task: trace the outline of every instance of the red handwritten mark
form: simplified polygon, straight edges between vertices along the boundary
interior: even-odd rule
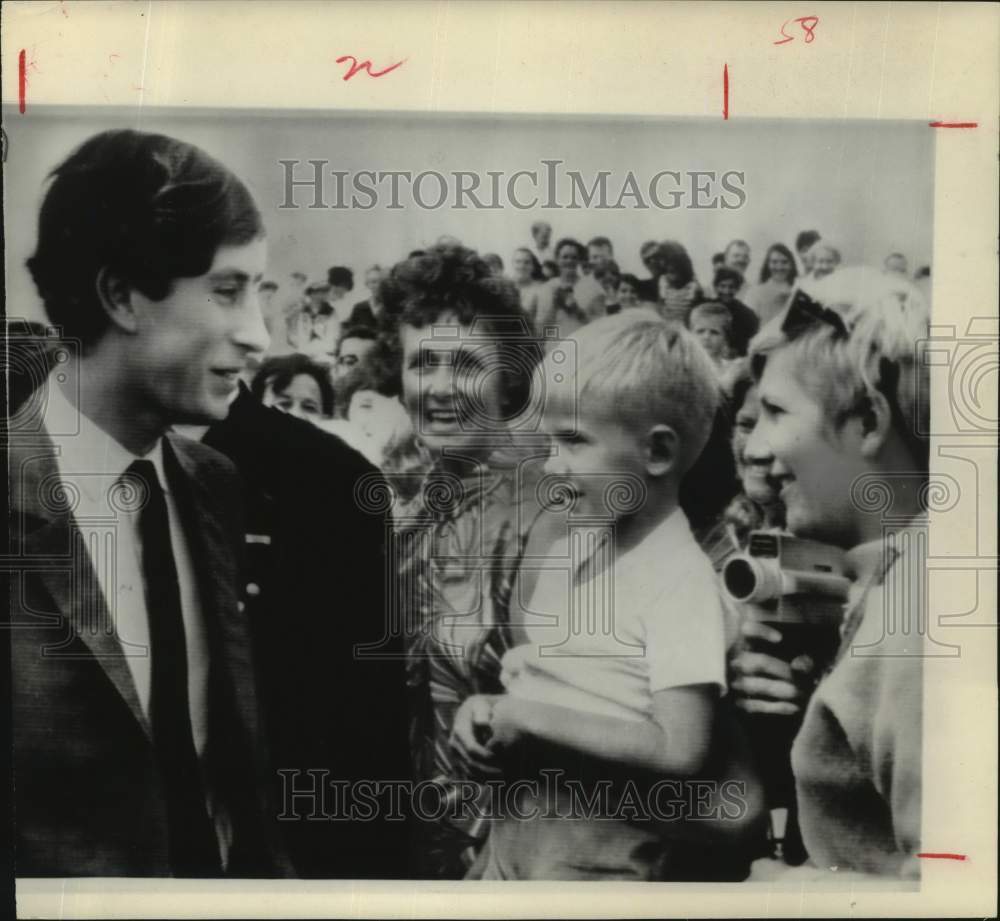
[[[365,60],[359,64],[356,58],[352,55],[344,55],[336,59],[336,63],[340,64],[350,60],[352,63],[342,80],[346,81],[355,76],[359,71],[364,70],[373,78],[377,78],[385,75],[398,68],[405,62],[406,58],[380,71],[373,72],[371,69],[371,60]]]
[[[729,114],[729,86],[728,63],[724,64],[723,79],[723,114],[724,120],[728,120]]]
[[[929,122],[929,126],[933,128],[974,128],[978,127],[978,123],[974,122],[954,122],[954,123],[938,121]]]
[[[962,854],[948,853],[935,853],[924,852],[915,854],[918,858],[931,859],[942,859],[964,861],[968,859],[966,855]]]
[[[120,55],[117,53],[111,53],[113,54],[109,54],[109,62],[113,64],[116,60],[120,58]]]
[[[25,49],[21,49],[18,58],[18,81],[19,103],[19,113],[24,115],[26,106],[26,88],[27,84],[26,67],[26,53]]]
[[[795,35],[790,35],[785,31],[785,27],[791,22],[795,22],[799,23],[805,35],[804,39],[805,43],[810,43],[815,39],[814,31],[819,22],[819,18],[815,16],[806,16],[785,21],[780,28],[780,33],[783,37],[782,40],[773,42],[776,45],[782,45],[794,41]]]

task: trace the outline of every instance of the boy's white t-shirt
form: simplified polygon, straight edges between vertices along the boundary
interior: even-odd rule
[[[640,721],[652,718],[652,694],[661,690],[695,684],[714,684],[725,692],[726,622],[718,579],[708,559],[694,539],[685,513],[678,508],[633,548],[571,589],[574,541],[586,545],[587,535],[573,533],[553,544],[525,610],[512,603],[512,616],[523,618],[529,641],[508,651],[503,658],[501,678],[509,694],[580,711]]]

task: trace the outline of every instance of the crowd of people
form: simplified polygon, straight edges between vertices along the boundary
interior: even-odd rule
[[[14,483],[34,535],[72,537],[84,521],[73,505],[40,508],[37,492],[48,477],[71,483],[76,461],[116,482],[140,468],[139,492],[168,497],[163,514],[175,610],[153,596],[147,550],[154,542],[145,506],[115,514],[140,593],[92,579],[93,603],[114,625],[98,648],[46,573],[26,573],[13,613],[62,611],[70,657],[36,655],[53,638],[37,623],[13,638],[18,861],[21,875],[176,875],[756,881],[781,875],[917,877],[921,782],[920,637],[881,631],[886,607],[912,596],[894,584],[910,572],[875,511],[857,502],[852,485],[863,476],[927,476],[927,368],[916,352],[929,327],[928,302],[899,252],[876,267],[841,266],[841,252],[812,229],[769,246],[756,269],[750,245],[733,239],[713,258],[711,279],[703,285],[682,242],[646,242],[638,253],[646,278],[620,272],[609,236],[581,242],[538,221],[508,262],[447,237],[364,272],[365,299],[354,300],[354,272],[335,265],[324,279],[268,280],[264,222],[246,188],[227,168],[181,140],[123,130],[94,136],[52,173],[29,266],[50,321],[83,346],[61,366],[45,336],[34,345],[48,357],[43,431],[58,449]],[[835,638],[821,651],[801,639],[813,620],[723,589],[727,563],[753,555],[760,534],[836,557],[844,590]],[[329,782],[433,785],[441,809],[410,801],[397,817],[382,800],[366,821],[325,821]],[[132,643],[152,649],[152,670],[101,658]],[[919,489],[896,496],[895,518],[920,528]],[[86,420],[68,438],[56,411]],[[79,810],[79,799],[95,781],[107,792]],[[852,645],[881,644],[880,656],[852,656]],[[162,739],[186,750],[182,767]],[[173,618],[172,634],[151,624]]]
[[[752,248],[742,239],[734,239],[712,257],[712,284],[703,287],[696,276],[692,260],[682,243],[646,241],[637,253],[649,276],[642,279],[619,270],[612,241],[606,236],[593,237],[585,244],[569,236],[552,243],[552,227],[547,221],[531,224],[532,243],[513,251],[509,274],[500,255],[488,252],[480,255],[492,276],[510,281],[518,293],[526,330],[537,337],[572,338],[580,327],[594,319],[641,306],[690,329],[714,362],[725,390],[731,390],[745,363],[749,342],[762,326],[783,312],[795,289],[808,293],[841,265],[840,251],[811,229],[795,236],[795,255],[785,243],[775,242],[766,249],[756,283],[751,283]],[[254,393],[266,403],[310,420],[344,439],[377,465],[391,473],[402,465],[411,483],[413,470],[431,463],[400,405],[391,399],[402,394],[396,317],[384,308],[382,286],[388,272],[375,263],[363,273],[367,297],[353,303],[354,273],[346,266],[331,266],[325,279],[309,282],[304,271],[290,273],[287,287],[291,293],[282,297],[279,283],[270,278],[261,285],[263,310],[271,341],[265,362],[253,382]],[[908,260],[895,251],[884,258],[882,271],[891,276],[908,277]],[[923,266],[912,276],[915,285],[928,300],[929,267]]]

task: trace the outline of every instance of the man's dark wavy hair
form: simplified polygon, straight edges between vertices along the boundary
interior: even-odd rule
[[[511,280],[495,276],[476,251],[454,242],[447,242],[423,250],[396,264],[381,284],[380,297],[386,312],[394,319],[396,327],[403,325],[429,329],[445,315],[452,314],[460,325],[473,326],[478,334],[488,335],[498,340],[504,385],[505,414],[514,416],[526,406],[530,393],[532,372],[541,356],[541,349],[533,334],[531,321],[522,308],[518,291]]]
[[[49,174],[50,183],[41,207],[36,251],[26,262],[50,320],[87,345],[97,342],[109,322],[98,295],[97,280],[102,268],[115,272],[153,301],[160,301],[170,293],[174,278],[203,276],[210,268],[220,246],[245,244],[264,234],[262,218],[248,189],[229,169],[195,146],[167,136],[130,130],[110,130],[88,139]]]

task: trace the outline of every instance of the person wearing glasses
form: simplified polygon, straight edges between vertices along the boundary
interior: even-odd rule
[[[760,406],[760,416],[745,448],[748,455],[773,458],[768,475],[779,486],[789,532],[842,549],[852,585],[844,611],[839,647],[808,700],[791,755],[801,834],[810,863],[794,869],[768,859],[756,861],[751,880],[772,877],[778,872],[842,878],[853,873],[916,879],[920,846],[922,691],[922,634],[912,622],[919,570],[906,536],[926,525],[920,499],[928,474],[927,420],[928,367],[919,360],[919,345],[928,335],[929,314],[920,293],[905,280],[861,268],[839,273],[811,296],[798,292],[784,313],[765,327],[751,345],[751,366]],[[743,697],[783,705],[786,714],[799,712],[803,698],[786,663],[763,653],[734,662],[734,687]],[[860,498],[869,483],[890,497],[893,532],[887,540],[882,512]],[[886,618],[895,618],[895,630],[888,630]]]

